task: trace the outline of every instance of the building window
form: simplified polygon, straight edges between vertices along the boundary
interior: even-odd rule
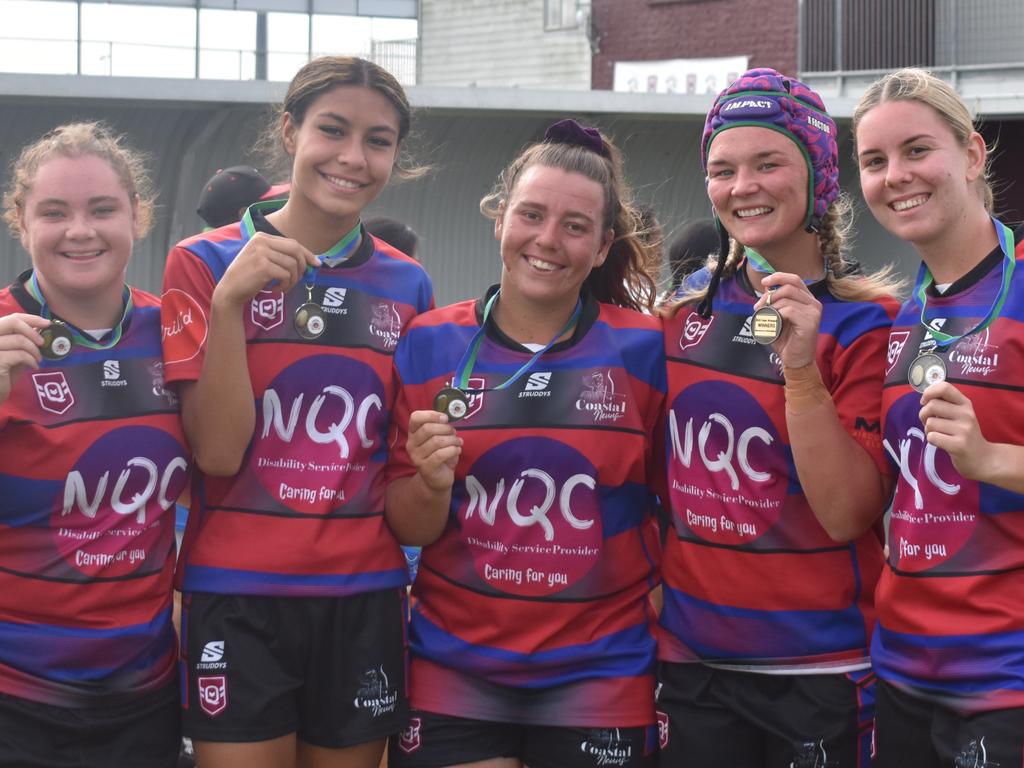
[[[545,30],[551,30],[572,29],[578,27],[577,14],[577,0],[545,0]]]

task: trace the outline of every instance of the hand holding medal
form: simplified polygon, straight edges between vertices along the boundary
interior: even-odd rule
[[[42,355],[41,348],[45,342],[41,333],[50,325],[49,321],[37,315],[14,313],[0,318],[0,404],[6,399],[10,392],[15,378],[23,368],[37,369]]]
[[[790,273],[774,272],[761,280],[765,292],[755,304],[755,311],[751,320],[751,333],[759,344],[771,344],[782,360],[784,366],[793,368],[805,366],[815,360],[817,337],[822,312],[821,305],[798,275]]]
[[[454,483],[454,471],[461,454],[463,441],[449,422],[446,415],[437,411],[422,410],[412,412],[409,419],[406,449],[423,482],[430,490],[440,493],[448,491]]]

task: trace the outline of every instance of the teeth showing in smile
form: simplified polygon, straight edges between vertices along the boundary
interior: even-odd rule
[[[745,209],[736,211],[736,216],[741,219],[755,216],[769,214],[773,209],[769,207],[759,207],[757,208]]]
[[[917,207],[927,201],[928,197],[927,195],[922,195],[910,199],[892,202],[891,207],[897,211],[905,211]]]
[[[554,271],[559,266],[533,257],[527,257],[528,263],[535,268],[544,271]]]
[[[66,257],[74,259],[83,259],[92,258],[100,255],[102,251],[98,250],[93,251],[83,252],[65,252],[62,254]]]
[[[324,178],[327,180],[333,185],[343,189],[352,190],[356,190],[362,188],[363,185],[340,177],[324,174]]]

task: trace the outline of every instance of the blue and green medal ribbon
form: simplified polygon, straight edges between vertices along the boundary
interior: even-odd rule
[[[1000,289],[988,312],[973,328],[959,335],[951,335],[930,326],[926,319],[927,291],[934,283],[934,277],[926,265],[922,263],[916,280],[915,292],[920,308],[920,321],[928,333],[936,343],[936,352],[943,352],[961,339],[985,329],[999,316],[1008,296],[1012,277],[1016,264],[1014,235],[1011,229],[993,217],[992,220],[1003,256]]]
[[[105,342],[101,343],[66,321],[53,315],[49,309],[35,273],[34,269],[26,286],[29,293],[40,305],[40,314],[43,318],[52,320],[65,326],[72,336],[74,343],[93,350],[103,350],[113,348],[121,339],[125,322],[133,310],[133,302],[130,288],[125,284],[122,295],[123,309],[121,317],[112,329],[110,338]]]

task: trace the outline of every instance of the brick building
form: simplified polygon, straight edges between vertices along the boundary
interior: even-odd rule
[[[704,58],[747,55],[751,67],[770,66],[795,75],[798,66],[799,0],[591,0],[591,37],[596,39],[597,50],[592,59],[592,88],[597,89],[612,89],[615,61],[662,60],[684,58]]]

